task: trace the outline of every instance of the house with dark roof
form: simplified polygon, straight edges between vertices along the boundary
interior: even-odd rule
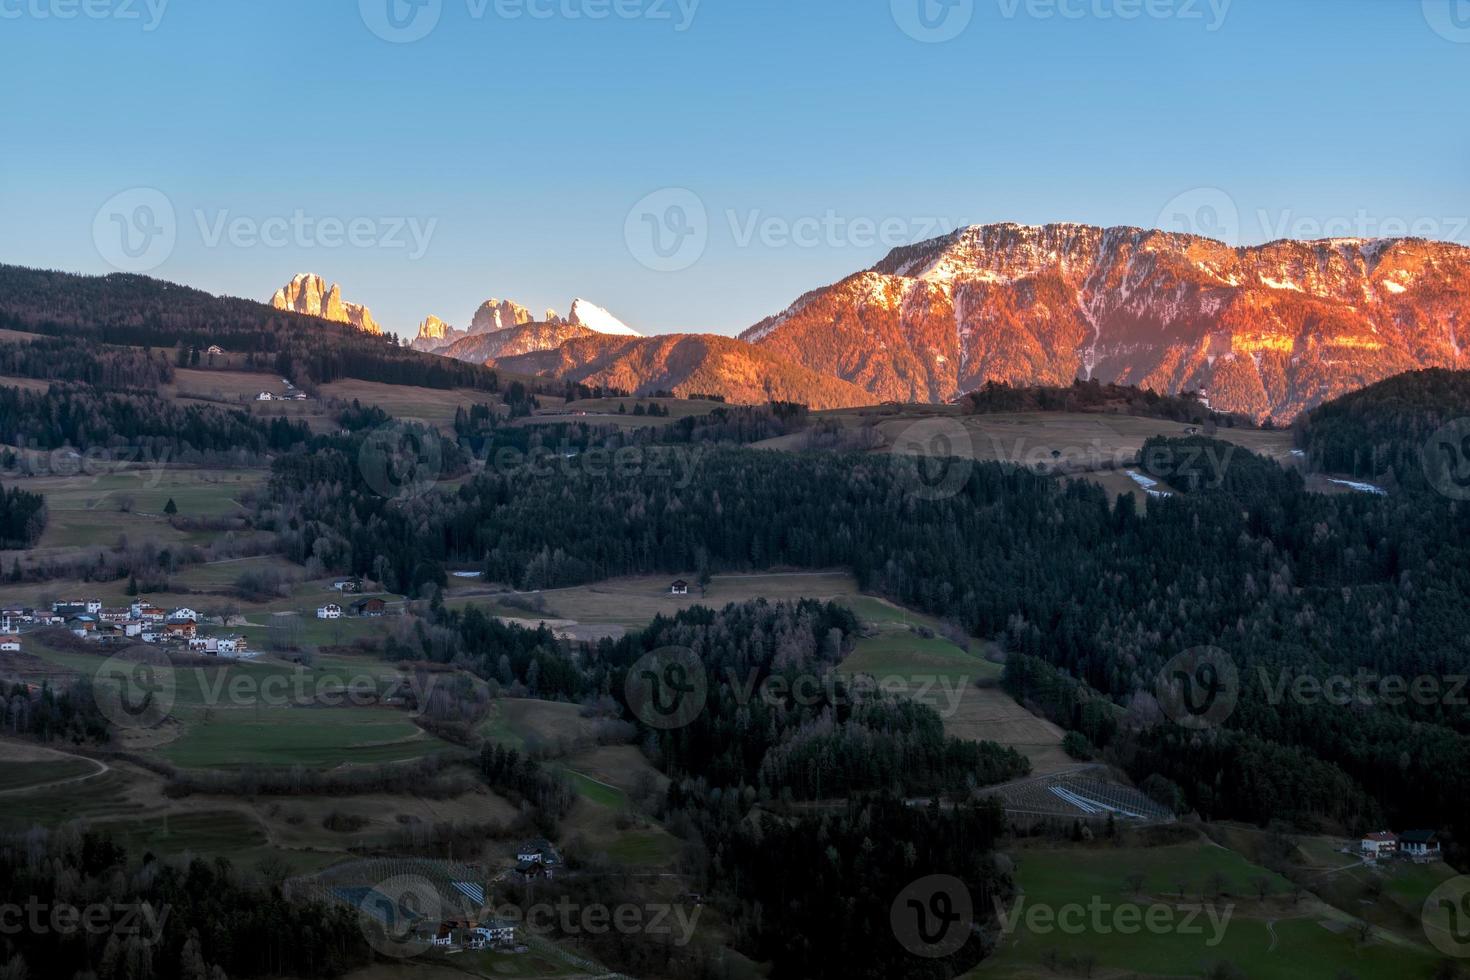
[[[383,599],[376,597],[371,597],[351,603],[351,607],[354,615],[361,617],[383,617],[386,612],[386,603]]]
[[[1399,842],[1401,853],[1411,860],[1422,863],[1438,860],[1441,855],[1441,844],[1436,833],[1428,830],[1412,830],[1400,835]]]

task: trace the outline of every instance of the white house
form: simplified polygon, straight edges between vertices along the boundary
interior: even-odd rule
[[[14,639],[0,640],[0,651],[7,652],[18,652],[22,649],[19,641]]]
[[[197,611],[187,607],[181,607],[176,609],[168,615],[167,622],[172,623],[198,622],[201,617]]]
[[[244,637],[236,636],[216,637],[216,647],[219,654],[225,656],[237,656],[245,654],[248,650],[248,642]]]
[[[513,945],[515,940],[515,926],[512,921],[504,919],[494,918],[485,921],[474,929],[475,934],[489,944],[494,945]]]
[[[689,590],[689,585],[686,581],[680,580],[671,584],[670,591],[670,595],[687,595]]]
[[[1367,834],[1362,838],[1360,850],[1364,857],[1373,860],[1392,857],[1398,850],[1399,838],[1394,834],[1387,831],[1380,831]]]
[[[188,647],[191,652],[209,653],[214,654],[218,652],[217,641],[214,637],[196,637],[188,641]]]
[[[317,609],[317,618],[324,620],[333,620],[342,618],[343,612],[341,605],[333,603],[329,603]]]
[[[20,633],[20,620],[18,616],[10,612],[6,612],[0,615],[0,634],[12,635]]]
[[[270,392],[266,391],[262,391],[256,396],[256,400],[260,402],[269,402],[275,400],[275,396]]]

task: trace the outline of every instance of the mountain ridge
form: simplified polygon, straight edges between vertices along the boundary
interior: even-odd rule
[[[1467,366],[1459,339],[1470,327],[1470,248],[1422,239],[1329,239],[1235,247],[1201,236],[1124,226],[1109,228],[1073,223],[1032,226],[1004,223],[960,228],[950,234],[893,250],[874,266],[802,295],[784,311],[757,323],[739,336],[812,369],[859,384],[880,400],[946,401],[989,382],[1064,384],[1077,377],[1144,386],[1168,393],[1191,389],[1206,391],[1220,409],[1285,420],[1328,398],[1407,369]]]

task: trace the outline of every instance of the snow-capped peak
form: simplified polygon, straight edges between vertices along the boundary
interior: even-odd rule
[[[568,317],[568,322],[575,325],[580,325],[599,333],[626,336],[642,336],[605,309],[578,297],[573,301]]]

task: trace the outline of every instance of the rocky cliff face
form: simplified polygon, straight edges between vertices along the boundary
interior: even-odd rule
[[[474,315],[468,332],[470,336],[498,331],[532,322],[533,318],[527,308],[511,301],[492,298],[484,302]]]
[[[436,316],[430,315],[421,323],[417,335],[410,345],[416,350],[432,352],[437,351],[452,344],[456,340],[464,335],[464,331],[459,331]]]
[[[382,330],[365,306],[343,301],[338,283],[328,287],[322,277],[312,274],[299,274],[274,294],[270,304],[275,308],[318,317],[335,322],[349,324],[366,333],[381,336]]]
[[[1470,367],[1460,345],[1470,330],[1470,248],[1412,239],[1281,242],[1241,249],[1194,236],[1138,229],[1062,224],[1034,227],[1003,224],[967,228],[935,240],[896,250],[873,268],[801,297],[790,309],[749,329],[741,338],[812,370],[853,382],[880,400],[943,401],[988,382],[1066,384],[1079,377],[1150,387],[1160,391],[1203,390],[1215,408],[1286,420],[1327,399],[1405,370],[1426,366]]]

